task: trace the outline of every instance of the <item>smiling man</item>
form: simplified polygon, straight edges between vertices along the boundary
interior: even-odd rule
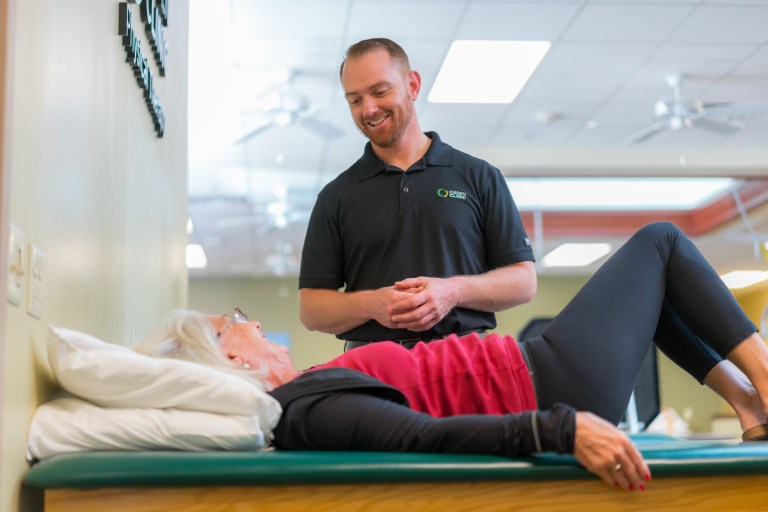
[[[452,334],[484,333],[497,325],[494,313],[530,301],[536,293],[536,280],[532,249],[516,207],[501,172],[484,161],[461,152],[442,142],[436,132],[422,132],[414,106],[421,89],[421,75],[411,68],[405,51],[392,40],[380,38],[361,41],[348,49],[340,71],[341,83],[354,123],[369,140],[360,159],[321,190],[313,210],[303,248],[299,285],[300,318],[307,328],[333,334],[346,341],[345,349],[372,342],[391,340],[408,347]]]

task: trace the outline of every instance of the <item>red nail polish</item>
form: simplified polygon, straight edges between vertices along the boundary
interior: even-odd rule
[[[639,488],[640,488],[641,491],[645,491],[646,490],[646,486],[644,484],[640,484]]]
[[[632,484],[629,484],[628,489],[630,491],[634,490],[634,488]]]
[[[644,477],[646,481],[649,481],[651,479],[651,475],[648,473],[646,473]]]

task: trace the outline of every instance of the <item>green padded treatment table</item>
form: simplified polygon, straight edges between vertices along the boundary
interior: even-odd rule
[[[457,510],[697,510],[768,510],[768,443],[747,443],[675,440],[661,437],[641,437],[636,439],[654,474],[647,491],[625,492],[612,488],[579,466],[572,457],[546,454],[516,459],[494,456],[394,453],[328,452],[170,452],[92,452],[59,455],[36,464],[25,474],[24,485],[45,491],[45,512],[162,511],[185,512],[295,510],[328,511],[350,510],[397,511],[428,510],[452,511]]]

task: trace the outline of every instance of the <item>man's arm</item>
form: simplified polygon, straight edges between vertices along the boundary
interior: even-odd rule
[[[393,306],[413,294],[403,290],[398,290],[393,287],[388,287],[375,290],[371,290],[346,293],[335,290],[305,288],[299,289],[299,306],[300,320],[306,328],[312,331],[319,331],[331,334],[343,333],[363,324],[372,319],[389,328],[397,328],[396,324],[392,323]]]
[[[397,290],[419,290],[418,293],[407,296],[392,307],[394,315],[390,318],[396,328],[403,328],[418,332],[431,328],[446,316],[454,307],[458,307],[489,312],[497,312],[532,301],[538,287],[534,262],[527,261],[506,266],[476,276],[456,276],[444,279],[423,277],[411,278],[394,283]]]

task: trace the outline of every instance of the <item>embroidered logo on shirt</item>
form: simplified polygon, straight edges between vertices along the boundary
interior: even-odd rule
[[[465,192],[453,190],[448,190],[444,188],[439,188],[437,191],[437,196],[443,198],[452,198],[466,200],[467,196]]]

